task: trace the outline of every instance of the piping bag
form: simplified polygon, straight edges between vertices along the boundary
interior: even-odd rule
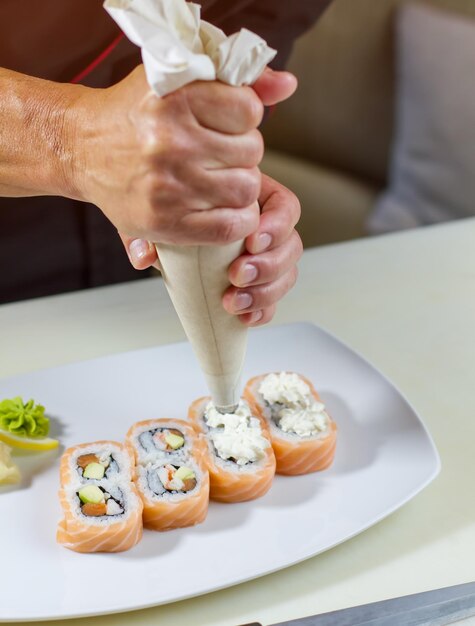
[[[158,96],[164,96],[196,80],[217,80],[236,86],[253,84],[276,53],[261,37],[245,29],[228,37],[223,31],[200,18],[200,5],[182,0],[105,0],[104,7],[132,42],[141,47],[145,71],[149,85]],[[156,244],[163,278],[172,301],[202,369],[214,404],[222,412],[233,412],[239,402],[241,378],[247,343],[247,328],[234,316],[227,313],[222,306],[222,296],[229,283],[227,272],[229,265],[243,250],[243,240],[228,245],[212,246]]]

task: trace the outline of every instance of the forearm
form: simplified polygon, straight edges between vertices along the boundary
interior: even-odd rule
[[[0,68],[0,195],[13,197],[47,195],[60,195],[73,198],[78,198],[74,183],[74,173],[77,158],[74,139],[76,125],[72,111],[86,88],[76,85],[54,83]]]

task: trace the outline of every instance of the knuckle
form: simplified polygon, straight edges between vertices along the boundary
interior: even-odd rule
[[[289,285],[289,289],[292,289],[295,285],[298,279],[298,277],[299,271],[297,265],[295,265],[292,270],[290,277]]]
[[[272,281],[277,279],[282,272],[280,270],[281,266],[285,264],[285,258],[275,258],[275,256],[266,255],[262,255],[262,258],[259,259],[259,266],[261,275],[268,281]]]
[[[260,296],[259,300],[261,305],[265,306],[269,306],[275,302],[278,298],[276,296],[276,288],[274,283],[270,281],[270,283],[263,285],[259,288]]]
[[[238,240],[242,237],[242,218],[237,211],[235,216],[233,211],[233,213],[217,225],[216,236],[217,242],[225,244],[227,243],[231,243]]]
[[[252,232],[257,228],[259,220],[259,213],[250,207],[245,209],[236,209],[231,211],[225,218],[218,222],[216,227],[215,238],[217,242],[222,244],[229,243],[242,239]]]
[[[286,199],[285,197],[286,214],[288,217],[288,221],[291,222],[291,226],[294,227],[298,222],[300,218],[301,214],[301,205],[299,200],[295,193],[285,187],[285,191]]]
[[[261,132],[256,129],[252,133],[251,155],[253,159],[253,164],[257,166],[262,160],[264,155],[264,149],[265,149],[263,136],[262,136]]]
[[[241,207],[248,207],[257,201],[260,193],[261,182],[260,181],[260,174],[258,168],[254,168],[250,170],[241,171],[234,176],[234,183],[230,186],[229,191],[231,203],[232,206]]]
[[[264,105],[257,95],[251,88],[247,88],[245,92],[245,96],[242,101],[242,109],[244,122],[248,128],[256,128],[262,121],[264,114]]]
[[[244,183],[246,191],[248,195],[246,205],[250,205],[258,200],[260,194],[261,186],[261,175],[259,169],[256,167],[246,172]]]
[[[294,225],[297,224],[300,219],[301,215],[301,204],[297,196],[292,192],[290,192],[291,194],[292,202],[292,206],[294,214]]]
[[[295,229],[294,231],[294,239],[295,241],[297,258],[300,259],[303,253],[304,249],[303,242],[299,234]]]

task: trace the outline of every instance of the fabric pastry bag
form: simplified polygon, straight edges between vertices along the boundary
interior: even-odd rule
[[[164,96],[195,80],[218,80],[236,86],[253,84],[276,54],[261,37],[245,29],[228,37],[224,32],[201,19],[199,5],[181,0],[105,0],[104,7],[132,42],[141,47],[146,76],[151,87],[158,96]],[[225,312],[221,304],[222,295],[229,285],[227,270],[230,264],[243,250],[243,241],[224,246],[182,246],[167,244],[157,244],[163,278],[178,315],[203,371],[215,405],[223,410],[233,408],[239,401],[241,372],[245,356],[247,341],[247,329],[236,317]]]

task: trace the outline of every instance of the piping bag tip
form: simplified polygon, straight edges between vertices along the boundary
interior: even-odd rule
[[[222,406],[218,406],[216,405],[215,407],[218,412],[222,414],[234,414],[237,409],[239,405],[238,404],[234,404],[232,405]]]

